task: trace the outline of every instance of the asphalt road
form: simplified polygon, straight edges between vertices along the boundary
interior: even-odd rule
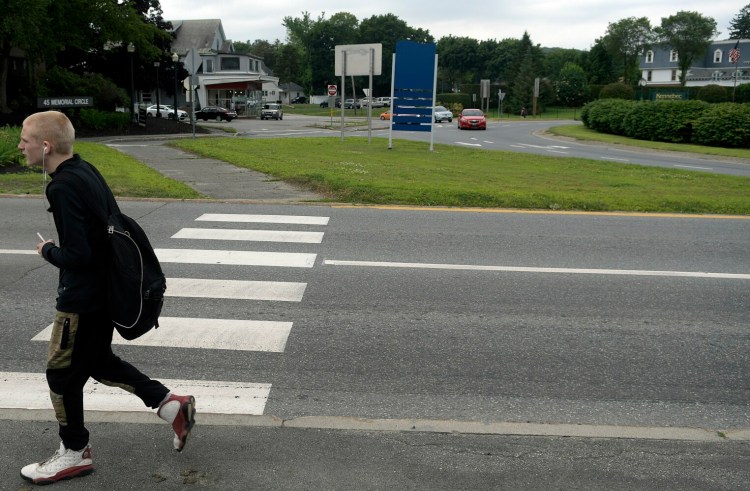
[[[472,130],[458,130],[456,123],[436,123],[433,142],[438,143],[496,150],[504,150],[552,156],[586,158],[608,162],[662,167],[693,171],[745,176],[750,176],[750,161],[746,159],[734,159],[675,152],[660,152],[624,146],[577,142],[569,139],[558,138],[545,132],[550,127],[563,124],[576,124],[571,121],[536,121],[530,119],[522,121],[490,121],[486,131]],[[239,136],[255,138],[263,137],[326,136],[340,136],[340,131],[323,128],[340,121],[337,114],[333,118],[300,116],[287,113],[282,121],[236,120],[230,123],[200,123],[206,126],[221,127],[230,124],[237,129]],[[370,134],[376,143],[388,138],[386,123],[374,118]],[[393,132],[393,138],[411,139],[429,143],[431,134],[419,132]],[[368,128],[364,125],[355,130],[346,132],[347,136],[368,136]],[[359,121],[366,121],[360,116]]]
[[[247,318],[293,322],[283,352],[221,350],[182,348],[118,346],[118,352],[148,373],[161,378],[270,383],[272,387],[261,418],[210,419],[196,432],[192,454],[178,458],[153,454],[169,442],[142,420],[116,425],[117,415],[102,414],[95,428],[103,458],[101,472],[78,482],[86,489],[141,489],[162,481],[164,489],[175,488],[194,471],[196,482],[212,489],[388,489],[597,489],[744,489],[750,484],[750,404],[750,338],[748,327],[750,268],[750,220],[745,218],[504,212],[182,202],[123,202],[120,208],[140,220],[157,249],[220,250],[315,254],[312,268],[176,262],[164,264],[167,277],[305,283],[304,295],[300,302],[170,297],[163,315],[196,318]],[[0,253],[0,314],[5,321],[0,371],[40,373],[47,346],[30,340],[49,322],[56,272],[35,255]],[[36,232],[54,237],[40,198],[0,199],[1,249],[15,251],[33,248]],[[1,411],[0,434],[7,443],[20,434],[29,439],[20,453],[14,444],[3,446],[10,477],[30,458],[42,458],[55,447],[48,422],[18,422],[24,413]],[[246,242],[173,238],[179,230],[190,228],[324,232],[321,243]],[[197,222],[206,213],[328,217],[325,226]],[[122,465],[132,477],[124,482],[114,463],[122,444],[130,456]]]

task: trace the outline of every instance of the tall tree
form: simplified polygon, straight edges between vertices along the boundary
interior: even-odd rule
[[[705,55],[706,51],[709,47],[714,36],[718,35],[716,20],[706,17],[697,12],[687,11],[680,11],[674,15],[661,19],[661,25],[655,29],[659,39],[664,45],[678,51],[678,64],[680,71],[680,85],[685,86],[688,69],[692,66],[694,60]]]
[[[731,39],[750,39],[750,3],[741,9],[738,15],[731,20],[729,27],[729,35]]]
[[[510,84],[508,108],[517,111],[523,106],[530,110],[533,101],[534,93],[534,86],[535,78],[540,75],[540,70],[542,57],[541,48],[532,44],[529,34],[526,31],[518,44],[516,54],[512,63],[509,68],[508,77]]]
[[[590,84],[604,85],[612,83],[617,81],[619,73],[622,73],[622,69],[618,67],[616,61],[611,55],[605,46],[603,39],[599,38],[595,42],[588,54],[584,67],[588,75],[588,80]]]
[[[475,38],[447,36],[440,39],[437,44],[437,50],[440,70],[443,77],[450,85],[451,90],[460,91],[461,83],[476,83],[478,80],[478,60],[477,56],[479,47],[479,43]]]
[[[556,78],[557,80],[557,98],[565,105],[569,107],[578,106],[582,105],[588,99],[588,86],[584,70],[578,65],[571,62],[567,62],[560,71]]]
[[[0,113],[6,113],[10,111],[7,91],[8,87],[8,76],[10,65],[11,50],[15,48],[24,51],[28,63],[43,59],[47,48],[47,40],[49,25],[46,13],[50,0],[0,0],[0,11],[4,12],[0,18]]]
[[[633,84],[638,80],[638,57],[653,40],[653,30],[647,17],[630,17],[610,24],[604,37],[604,44],[612,56],[621,60],[622,66],[622,82]]]

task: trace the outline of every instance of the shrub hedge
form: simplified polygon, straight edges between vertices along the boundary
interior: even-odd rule
[[[725,103],[713,105],[703,101],[631,101],[615,99],[600,99],[584,106],[581,118],[586,127],[596,131],[646,140],[680,143],[698,143],[704,145],[728,147],[750,147],[750,104]]]

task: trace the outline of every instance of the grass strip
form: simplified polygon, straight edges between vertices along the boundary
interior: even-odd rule
[[[566,158],[439,145],[431,153],[425,143],[397,140],[390,151],[384,141],[378,140],[369,145],[366,138],[348,137],[343,143],[337,138],[241,139],[180,140],[172,144],[185,150],[265,173],[279,179],[305,186],[326,196],[328,201],[374,204],[395,204],[429,206],[496,207],[532,209],[652,212],[726,214],[750,215],[750,178],[573,158]]]
[[[181,182],[163,176],[155,170],[133,158],[105,145],[95,143],[78,141],[75,145],[75,151],[98,168],[112,189],[115,196],[122,197],[153,198],[177,198],[181,199],[200,198],[201,194]],[[42,173],[38,170],[29,169],[21,173],[0,174],[0,194],[39,194],[43,193],[42,180]]]

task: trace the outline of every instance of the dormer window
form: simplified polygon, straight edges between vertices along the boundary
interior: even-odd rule
[[[670,62],[677,62],[679,61],[678,52],[675,50],[671,50],[670,53]]]
[[[718,49],[714,51],[713,62],[716,63],[721,63],[722,61],[723,54],[722,50]]]
[[[648,50],[646,53],[645,58],[645,63],[653,63],[654,56],[654,52],[652,50]]]

